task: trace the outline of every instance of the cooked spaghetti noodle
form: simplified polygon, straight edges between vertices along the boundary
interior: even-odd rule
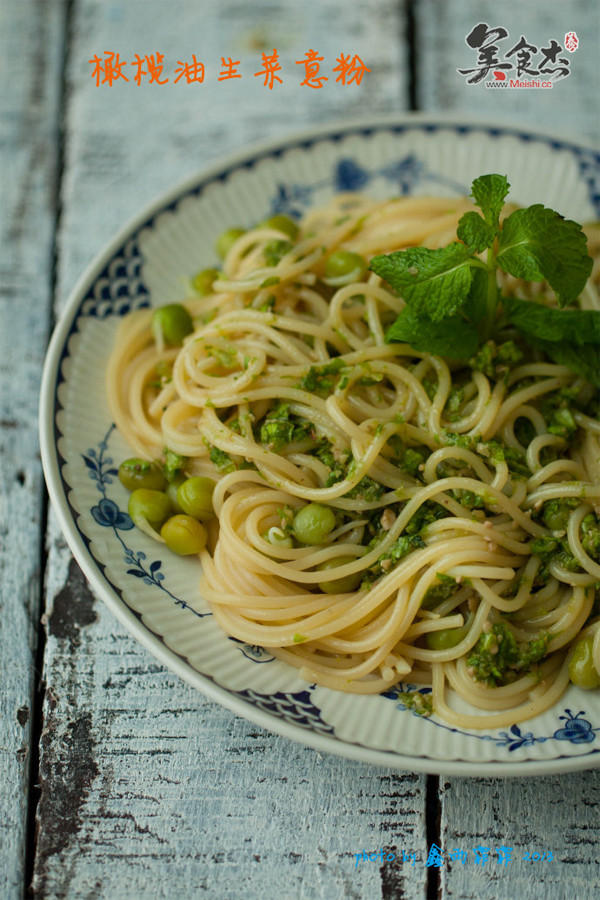
[[[504,726],[534,716],[555,703],[567,686],[569,650],[582,636],[593,637],[594,664],[600,672],[600,622],[592,615],[600,566],[587,549],[582,525],[597,513],[600,426],[590,412],[591,385],[541,354],[467,365],[384,341],[385,330],[405,305],[374,273],[326,277],[326,260],[339,249],[369,256],[408,246],[442,246],[454,237],[458,218],[472,206],[467,200],[410,198],[380,203],[347,194],[306,217],[293,244],[276,228],[259,226],[243,234],[231,247],[209,295],[186,298],[195,328],[180,347],[163,346],[152,337],[149,309],[133,313],[122,324],[108,370],[107,390],[114,421],[133,449],[146,459],[158,459],[166,448],[183,457],[186,476],[208,475],[218,482],[212,499],[216,516],[203,554],[200,590],[226,634],[264,648],[300,670],[302,678],[341,691],[377,694],[400,682],[432,686],[432,707],[447,722],[464,727]],[[328,533],[317,543],[298,541],[293,519],[309,503],[330,509],[336,518]],[[481,714],[453,709],[445,699],[448,686]],[[580,301],[583,308],[598,309],[597,288],[592,277]],[[566,516],[563,530],[551,527],[550,514],[557,509]],[[519,336],[509,330],[502,338],[517,347]],[[507,278],[506,289],[519,293],[519,283]],[[481,669],[483,636],[487,655]]]

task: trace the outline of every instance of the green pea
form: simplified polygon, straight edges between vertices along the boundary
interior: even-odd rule
[[[544,514],[543,519],[545,526],[554,531],[565,531],[568,523],[568,516],[563,515],[562,511],[558,513],[550,513]]]
[[[213,285],[215,281],[223,275],[218,269],[210,268],[198,272],[192,279],[192,287],[199,295],[204,296],[212,293]]]
[[[228,253],[237,240],[246,233],[244,229],[240,228],[232,228],[223,232],[218,238],[215,245],[216,252],[221,259],[225,259]]]
[[[184,338],[193,331],[193,321],[187,309],[182,304],[169,304],[156,309],[152,317],[151,328],[156,341],[160,336],[165,343],[172,346],[180,346],[183,342]]]
[[[338,279],[347,278],[348,281],[361,281],[367,272],[367,264],[365,258],[358,254],[350,251],[335,251],[328,259],[325,265],[325,277],[329,279]]]
[[[361,583],[363,574],[361,570],[357,572],[337,579],[320,582],[318,586],[324,593],[350,593],[355,591]],[[319,565],[317,568],[321,571],[327,571],[355,561],[356,557],[348,556],[339,556]]]
[[[284,233],[292,240],[296,240],[299,230],[298,226],[290,217],[283,215],[275,215],[259,223],[259,227],[266,227],[274,229]]]
[[[185,475],[181,474],[176,474],[173,478],[167,485],[165,491],[171,502],[173,509],[176,513],[182,513],[183,511],[179,504],[177,497],[177,492],[179,488],[184,482],[186,479]]]
[[[186,515],[175,515],[168,519],[161,528],[161,536],[170,550],[178,555],[191,555],[200,553],[206,545],[207,539],[207,533],[205,527],[196,519]]]
[[[119,480],[127,490],[132,491],[142,488],[152,490],[161,491],[165,489],[166,480],[161,467],[157,463],[144,460],[137,458],[131,458],[122,462],[119,468],[118,473]]]
[[[297,511],[294,517],[293,524],[294,535],[301,543],[313,545],[322,543],[335,527],[335,514],[331,508],[317,503],[309,503]]]
[[[152,530],[158,531],[171,514],[172,510],[170,501],[166,494],[160,491],[147,489],[136,489],[130,494],[128,505],[128,512],[135,525],[147,533],[151,534]]]
[[[428,632],[426,635],[426,642],[429,649],[434,650],[446,650],[457,646],[465,637],[469,630],[469,624],[464,626]]]
[[[184,513],[202,521],[210,519],[214,514],[212,499],[215,483],[212,479],[202,476],[195,476],[185,480],[177,489],[177,501]]]
[[[582,689],[589,690],[600,686],[600,676],[594,665],[592,651],[594,638],[588,637],[579,641],[575,646],[569,664],[569,674],[571,682]]]

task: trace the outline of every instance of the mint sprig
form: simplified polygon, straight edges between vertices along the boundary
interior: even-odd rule
[[[476,327],[455,314],[437,322],[431,321],[419,317],[408,305],[389,329],[386,336],[387,341],[397,341],[407,343],[418,351],[459,359],[472,356],[476,352],[478,344],[478,335]]]
[[[589,278],[593,262],[587,251],[586,238],[580,225],[539,204],[514,211],[500,224],[500,217],[510,186],[505,175],[482,175],[473,182],[471,194],[481,212],[469,211],[459,219],[457,231],[458,240],[441,249],[412,248],[374,257],[370,263],[371,270],[387,280],[407,304],[386,334],[386,340],[406,342],[419,351],[466,360],[503,325],[509,324],[518,329],[525,341],[600,387],[600,312],[563,308],[576,301]],[[498,268],[520,279],[537,282],[546,281],[555,292],[559,309],[551,308],[537,302],[501,297],[497,279]],[[479,256],[487,250],[485,262]]]
[[[582,291],[591,272],[592,261],[587,253],[586,240],[579,224],[562,218],[559,214],[539,204],[514,211],[505,221],[498,235],[497,263],[504,271],[518,278],[537,282],[546,280],[554,290],[560,307],[574,302]]]
[[[476,205],[481,209],[486,222],[497,229],[499,225],[500,214],[503,208],[505,200],[511,187],[505,175],[491,174],[478,177],[472,182],[471,194]]]
[[[451,315],[466,302],[471,286],[471,266],[483,265],[462,243],[454,242],[444,248],[432,250],[424,248],[414,248],[376,257],[371,260],[370,268],[391,283],[409,305],[413,306],[433,321],[439,321]]]
[[[558,310],[546,307],[540,304],[511,298],[504,298],[503,303],[504,316],[506,322],[515,326],[521,333],[528,344],[541,350],[556,362],[566,366],[577,374],[581,375],[596,386],[600,387],[600,315],[597,311],[569,309]]]
[[[460,219],[457,230],[457,237],[466,245],[468,252],[477,254],[482,252],[492,244],[496,236],[496,229],[488,223],[477,213],[473,211],[465,214]]]
[[[529,301],[506,297],[502,300],[504,316],[507,322],[516,326],[523,335],[553,342],[566,342],[581,346],[587,344],[600,344],[600,315],[597,311],[572,309],[560,310]]]

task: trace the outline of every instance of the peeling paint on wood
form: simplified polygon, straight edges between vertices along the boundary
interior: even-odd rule
[[[80,632],[81,628],[91,625],[97,618],[94,608],[95,600],[80,569],[74,559],[70,560],[68,578],[63,588],[54,598],[52,604],[52,610],[47,617],[47,623],[48,633],[60,640],[68,640],[71,651],[74,652],[80,645]]]
[[[104,605],[97,605],[98,620],[80,631],[80,647],[71,654],[69,638],[49,634],[46,676],[54,701],[46,707],[42,745],[42,796],[39,809],[40,836],[34,885],[40,896],[77,896],[89,882],[101,885],[100,896],[136,900],[141,896],[194,898],[201,895],[226,897],[269,895],[275,882],[287,886],[289,897],[390,897],[378,862],[356,867],[355,854],[385,847],[425,849],[423,777],[399,774],[321,755],[264,731],[206,700],[160,666],[120,628]],[[423,898],[425,874],[422,868],[405,868],[398,881],[406,898]],[[62,790],[62,778],[76,784],[68,809],[54,795]],[[68,811],[67,841],[56,838]],[[89,710],[93,716],[80,727],[81,717]],[[65,770],[64,765],[75,753],[76,761]]]
[[[38,883],[44,884],[44,867],[53,855],[63,852],[77,836],[82,825],[82,809],[93,780],[99,773],[94,757],[95,741],[92,735],[92,713],[83,713],[68,723],[63,732],[61,746],[57,746],[53,727],[50,723],[41,734],[41,750],[40,783],[41,793],[39,822],[44,822],[38,833],[37,853],[42,862],[37,871]]]
[[[52,251],[55,221],[54,193],[57,159],[64,4],[51,2],[2,3],[0,33],[0,129],[0,429],[0,735],[0,896],[5,900],[23,897],[32,723],[30,714],[39,677],[35,664],[42,585],[40,567],[44,521],[43,488],[37,436],[37,409],[41,367],[46,347],[51,305]]]

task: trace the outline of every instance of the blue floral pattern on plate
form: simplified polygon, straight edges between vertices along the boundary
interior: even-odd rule
[[[97,317],[101,319],[114,315],[123,316],[135,309],[149,306],[149,292],[143,280],[142,272],[143,260],[137,240],[131,239],[126,242],[99,274],[82,305],[82,314]]]
[[[332,181],[337,192],[350,192],[365,191],[376,178],[383,178],[393,186],[397,194],[402,195],[411,193],[417,185],[430,181],[439,187],[443,185],[460,194],[468,193],[468,187],[457,181],[443,177],[430,171],[424,162],[418,159],[414,154],[410,154],[389,165],[369,170],[350,157],[341,159],[334,168],[331,178],[309,184],[278,185],[277,192],[271,201],[271,213],[276,214],[286,214],[299,219],[312,200],[313,194],[318,188],[331,186]]]
[[[259,693],[253,690],[235,691],[236,695],[264,711],[294,725],[323,734],[334,735],[334,730],[332,726],[323,721],[321,711],[314,703],[311,696],[312,687],[308,689],[293,693],[277,692],[268,695]]]
[[[128,514],[120,511],[115,501],[107,497],[107,489],[113,482],[119,471],[114,468],[112,458],[105,455],[110,437],[116,427],[112,423],[108,431],[98,444],[98,448],[89,448],[85,454],[81,454],[90,478],[94,481],[103,498],[89,510],[93,518],[101,526],[112,529],[115,537],[121,544],[124,552],[124,559],[128,567],[127,574],[142,580],[145,585],[158,587],[170,597],[176,606],[190,611],[200,619],[211,613],[199,613],[185,601],[175,596],[163,583],[165,576],[161,571],[162,561],[156,558],[146,567],[146,554],[141,550],[136,551],[127,546],[119,531],[134,529],[133,522]]]
[[[450,726],[438,720],[433,716],[429,717],[413,709],[412,713],[436,727],[455,734],[461,734],[480,741],[492,741],[499,747],[505,747],[511,752],[538,743],[544,743],[550,740],[569,741],[574,744],[594,742],[600,727],[594,729],[590,722],[579,717],[585,715],[585,711],[581,710],[574,716],[569,708],[564,710],[565,714],[557,717],[565,722],[564,726],[558,729],[551,736],[534,736],[532,732],[523,733],[517,724],[512,725],[508,732],[502,731],[495,734],[480,732],[470,732]],[[407,684],[400,684],[380,695],[398,702],[396,707],[400,710],[408,710],[409,706],[402,698],[417,692],[424,696],[431,694],[431,687],[419,688],[415,685]]]

